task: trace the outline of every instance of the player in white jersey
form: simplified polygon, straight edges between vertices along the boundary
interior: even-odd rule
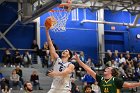
[[[74,70],[74,65],[69,62],[69,60],[70,60],[72,56],[72,52],[68,49],[63,51],[61,55],[61,59],[59,56],[56,52],[51,39],[50,36],[49,31],[50,30],[46,29],[46,35],[49,47],[51,58],[53,58],[55,60],[54,64],[53,71],[50,71],[48,74],[48,76],[53,77],[53,81],[51,87],[51,88],[48,93],[72,93],[70,92],[71,90],[71,81],[70,76],[71,74]]]

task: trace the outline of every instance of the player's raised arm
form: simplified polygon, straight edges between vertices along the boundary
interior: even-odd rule
[[[130,83],[128,82],[124,82],[123,87],[124,88],[131,88],[140,87],[140,82],[134,82]]]
[[[51,18],[50,20],[46,20],[45,23],[46,31],[46,35],[49,47],[51,57],[55,59],[58,58],[58,54],[57,54],[52,42],[49,32],[49,30],[51,26],[50,24],[52,23],[48,21],[51,21]]]
[[[89,74],[95,79],[96,79],[96,73],[88,66],[81,61],[77,54],[75,54],[75,58],[76,60],[79,64],[81,66],[85,69],[88,73]]]

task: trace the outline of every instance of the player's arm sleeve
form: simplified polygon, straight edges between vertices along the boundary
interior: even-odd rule
[[[96,75],[96,80],[98,83],[99,84],[100,84],[102,76],[97,74]]]
[[[53,44],[48,30],[46,28],[46,34],[48,45],[49,45],[50,55],[52,59],[57,59],[59,57],[58,54],[57,54]]]
[[[119,78],[115,78],[114,81],[115,84],[118,89],[121,89],[123,87],[124,81],[123,79]]]

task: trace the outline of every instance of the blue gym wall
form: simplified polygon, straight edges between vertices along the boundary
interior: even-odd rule
[[[84,13],[84,10],[82,9],[77,10],[79,11],[79,21],[72,21],[71,14],[69,16],[68,21],[66,27],[67,28],[66,32],[54,32],[50,31],[51,36],[55,43],[59,48],[61,50],[67,49],[68,48],[72,50],[80,51],[84,51],[86,57],[90,57],[97,60],[97,51],[98,53],[97,49],[98,45],[97,43],[98,39],[97,41],[97,36],[98,36],[96,24],[87,23],[83,24],[81,24],[79,23],[83,20],[84,16],[83,17]],[[46,40],[45,32],[45,28],[43,27],[42,26],[44,26],[44,22],[47,17],[49,16],[48,13],[47,13],[42,16],[41,16],[41,46],[43,46],[43,45]],[[87,19],[96,20],[96,13],[92,13],[91,11],[87,9],[86,12],[87,16],[88,15]]]
[[[83,20],[83,9],[79,9],[80,18],[79,21],[71,21],[71,14],[67,23],[67,28],[76,28],[72,30],[68,29],[67,30],[67,31],[62,33],[56,32],[51,32],[52,37],[57,45],[58,45],[59,49],[62,49],[69,48],[73,50],[81,50],[85,52],[87,56],[89,56],[95,59],[97,59],[98,54],[97,49],[98,51],[98,41],[97,37],[98,35],[97,28],[97,24],[93,23],[84,23],[82,26],[80,23],[81,20]],[[140,39],[139,41],[136,37],[136,34],[139,34],[139,28],[128,28],[125,26],[115,25],[111,25],[105,24],[105,28],[104,26],[105,32],[105,36],[104,34],[105,40],[105,51],[109,50],[113,51],[117,50],[120,52],[124,52],[128,51],[133,52],[140,52],[139,48],[138,47],[140,44]],[[111,11],[107,10],[105,10],[105,21],[113,22],[128,23],[133,23],[135,16],[133,16],[129,13],[124,11],[123,12],[119,12],[113,13]],[[85,13],[88,15],[87,19],[96,19],[96,13],[91,13],[87,8],[88,13]],[[42,26],[41,31],[42,29],[41,34],[41,44],[42,46],[46,39],[46,37],[42,36],[46,33],[44,33],[44,28]],[[41,26],[45,25],[44,24],[44,20],[47,18],[48,14],[46,13],[45,15],[41,16]],[[93,29],[92,31],[90,30],[85,31],[83,30],[78,30],[77,28],[89,29]],[[113,31],[111,30],[111,26],[115,26],[115,31]],[[80,40],[81,42],[78,41]],[[138,23],[140,23],[139,21]],[[71,35],[72,33],[72,37]],[[82,42],[84,43],[81,43]],[[95,43],[92,43],[93,42]]]
[[[140,34],[139,30],[140,28],[140,27],[134,28],[127,28],[126,26],[114,25],[109,25],[105,24],[105,48],[106,52],[108,50],[114,51],[115,50],[119,50],[121,52],[129,51],[132,52],[140,52],[140,49],[137,47],[140,46],[140,39],[139,41],[136,37],[137,34]],[[135,16],[133,16],[129,13],[125,11],[122,12],[122,11],[114,13],[110,12],[112,11],[106,10],[105,11],[105,21],[113,22],[126,23],[133,23],[133,22],[135,18]],[[111,30],[111,26],[115,26],[115,31],[113,31]],[[137,22],[140,23],[140,21]]]
[[[86,55],[86,57],[92,57],[93,59],[97,59],[98,53],[98,38],[97,24],[93,23],[88,23],[80,24],[84,17],[83,14],[84,9],[79,9],[79,21],[72,21],[71,18],[71,13],[70,15],[67,24],[67,31],[65,32],[54,32],[50,31],[51,36],[54,40],[54,41],[59,48],[61,50],[69,48],[69,49],[73,50],[84,51]],[[122,52],[128,51],[133,52],[140,52],[139,45],[140,47],[140,40],[136,38],[136,34],[140,34],[139,27],[137,28],[126,28],[125,26],[121,26],[115,25],[116,29],[115,31],[112,31],[111,28],[112,25],[109,25],[105,24],[105,50],[112,50],[110,51],[118,50]],[[6,38],[17,48],[22,48],[27,49],[25,48],[30,48],[33,39],[36,39],[36,32],[35,23],[27,24],[29,25],[24,25],[19,22],[17,22],[17,24],[6,34]],[[9,3],[3,2],[5,3],[0,4],[0,31],[3,33],[17,18],[17,4],[15,3]],[[105,21],[116,22],[133,23],[135,16],[133,16],[127,12],[119,12],[113,13],[110,11],[106,10],[105,13]],[[41,46],[43,46],[43,44],[46,40],[44,24],[45,19],[48,17],[48,12],[40,17],[41,21],[41,36]],[[89,9],[86,9],[87,19],[96,20],[96,12],[92,13]],[[1,39],[0,40],[0,48],[10,48],[3,38]],[[0,56],[2,56],[2,51],[0,51]]]
[[[31,46],[33,39],[35,39],[36,34],[35,25],[36,25],[35,23],[31,23],[27,25],[24,25],[19,22],[17,22],[15,26],[11,29],[10,30],[5,36],[13,45],[16,48],[29,49]],[[1,4],[0,5],[0,30],[3,34],[5,30],[18,18],[17,13],[17,7],[18,7],[17,3],[9,3],[5,2]],[[1,39],[0,40],[0,48],[11,48],[5,41],[3,38]],[[1,58],[3,54],[3,51],[0,51],[0,61],[1,63]]]

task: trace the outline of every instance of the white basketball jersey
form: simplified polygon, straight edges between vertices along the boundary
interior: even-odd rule
[[[71,82],[70,78],[71,74],[69,74],[65,77],[59,76],[54,77],[51,87],[53,89],[67,89],[71,90]],[[64,70],[68,67],[69,64],[72,64],[69,62],[61,62],[63,61],[59,58],[58,57],[54,65],[53,70],[56,71],[60,71],[60,72]]]

